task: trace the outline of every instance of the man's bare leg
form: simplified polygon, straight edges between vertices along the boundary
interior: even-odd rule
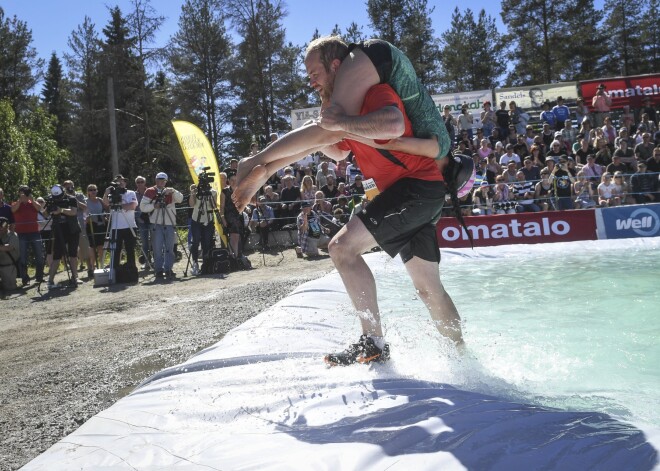
[[[428,309],[436,327],[442,335],[450,339],[458,346],[463,345],[460,317],[456,308],[451,298],[445,290],[441,282],[437,263],[424,260],[418,257],[414,257],[405,264],[405,266],[420,297]]]
[[[328,249],[331,258],[342,279],[354,307],[359,312],[363,333],[375,336],[383,336],[377,300],[376,283],[372,273],[361,254],[378,244],[359,218],[353,217],[333,238],[329,244]]]
[[[244,179],[242,184],[237,186],[232,195],[232,200],[240,213],[242,212],[252,198],[267,181],[270,176],[285,166],[293,164],[310,153],[317,150],[314,147],[307,152],[282,158],[271,162],[265,165],[260,164],[253,167]]]

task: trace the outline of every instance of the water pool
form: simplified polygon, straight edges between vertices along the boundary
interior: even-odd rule
[[[441,268],[443,283],[453,298],[464,321],[464,333],[472,361],[450,359],[421,302],[416,298],[408,277],[395,259],[377,280],[386,335],[393,345],[393,352],[421,342],[427,342],[428,358],[404,356],[396,364],[397,369],[412,376],[446,382],[463,388],[507,397],[524,402],[570,410],[589,410],[607,413],[616,418],[640,424],[660,425],[660,298],[657,287],[660,279],[660,238],[480,248],[475,250],[444,251]]]

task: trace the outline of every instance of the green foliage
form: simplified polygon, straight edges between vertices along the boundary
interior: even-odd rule
[[[499,78],[505,71],[506,58],[503,53],[503,41],[496,29],[494,19],[481,10],[477,19],[469,8],[462,14],[457,7],[452,14],[451,28],[441,35],[442,56],[439,81],[443,84],[441,89],[445,92],[458,92],[466,90],[479,90],[493,88],[498,84]]]
[[[40,107],[36,107],[31,113],[27,113],[21,124],[22,131],[25,138],[26,148],[30,162],[27,181],[35,193],[44,195],[48,194],[50,187],[59,181],[58,176],[58,170],[63,167],[68,158],[68,153],[59,147],[55,138],[57,119]]]
[[[509,32],[504,38],[510,46],[510,53],[515,62],[515,67],[509,75],[508,85],[525,85],[539,83],[548,83],[566,80],[570,72],[570,66],[575,58],[573,48],[569,47],[572,30],[572,20],[580,18],[583,13],[580,9],[581,4],[580,0],[502,0],[502,19]]]
[[[27,183],[31,169],[31,162],[27,150],[27,146],[25,137],[16,123],[16,116],[13,110],[11,101],[3,98],[0,102],[0,168],[2,168],[3,178],[2,186],[8,200],[12,200],[13,196],[17,194],[18,187],[22,184]]]
[[[51,185],[57,182],[57,169],[66,158],[66,152],[59,148],[54,138],[54,119],[39,107],[35,107],[24,114],[25,118],[18,119],[8,99],[1,99],[0,104],[0,166],[3,170],[3,181],[2,185],[6,195],[11,199],[17,194],[18,187],[23,184],[29,184],[37,194],[46,194]]]
[[[647,62],[642,45],[643,10],[621,0],[606,0],[604,4],[606,15],[603,24],[604,29],[607,33],[606,38],[606,43],[609,53],[605,59],[603,66],[603,72],[608,75],[632,75],[642,73],[647,70],[646,66]],[[657,17],[652,20],[657,23]]]
[[[434,8],[428,8],[428,0],[409,0],[405,2],[388,0],[367,0],[367,9],[376,37],[386,40],[403,51],[411,61],[420,80],[433,93],[441,88],[439,70],[441,56],[439,42],[434,33],[431,22],[431,18]]]
[[[232,78],[232,82],[236,90],[237,102],[231,111],[234,144],[231,150],[233,155],[247,155],[250,143],[256,140],[263,147],[268,141],[269,133],[287,131],[290,127],[288,115],[293,107],[301,107],[306,105],[305,80],[302,70],[302,50],[284,42],[285,32],[281,22],[286,13],[282,2],[266,0],[239,0],[232,3],[230,9],[232,23],[241,37]]]
[[[68,103],[66,91],[64,90],[66,82],[63,77],[62,65],[57,55],[53,52],[50,60],[42,91],[43,102],[48,113],[56,118],[55,133],[55,137],[58,145],[62,147],[65,145],[64,136],[64,130],[69,120],[69,116],[70,104]]]
[[[398,0],[367,0],[367,11],[371,21],[371,25],[376,34],[375,37],[385,40],[398,47],[401,46],[404,25],[405,11],[405,2]]]
[[[223,148],[224,130],[227,122],[230,95],[229,74],[232,68],[231,55],[231,41],[225,26],[225,14],[222,3],[217,0],[187,0],[182,7],[181,15],[179,19],[179,29],[171,39],[169,59],[175,80],[173,95],[174,105],[177,110],[179,118],[193,122],[205,131],[218,158]]]
[[[28,29],[27,24],[15,17],[11,18],[5,18],[4,10],[0,6],[0,97],[5,97],[9,99],[15,111],[22,112],[29,102],[28,96],[29,92],[37,83],[43,66],[43,61],[37,57],[37,52],[30,44],[32,40],[32,32]]]

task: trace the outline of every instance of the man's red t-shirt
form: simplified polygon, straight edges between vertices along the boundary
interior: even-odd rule
[[[13,213],[16,225],[15,229],[16,233],[21,234],[39,232],[39,229],[37,221],[38,216],[38,212],[34,207],[31,199],[28,202],[20,204],[18,209]]]
[[[374,148],[366,144],[347,139],[338,144],[339,149],[352,151],[356,158],[359,167],[365,177],[374,179],[378,188],[381,192],[402,178],[412,178],[430,181],[442,181],[443,177],[434,159],[400,152]],[[405,128],[403,137],[413,137],[412,127],[400,98],[388,84],[380,84],[369,88],[365,98],[359,115],[364,115],[387,106],[396,106],[404,114]]]

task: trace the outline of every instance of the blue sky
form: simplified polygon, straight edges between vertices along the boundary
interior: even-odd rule
[[[6,17],[16,16],[27,23],[33,34],[33,45],[40,57],[48,60],[54,50],[60,58],[67,49],[67,41],[70,34],[83,20],[86,15],[90,17],[100,32],[110,19],[107,6],[118,5],[125,15],[131,10],[131,0],[3,0],[2,5]],[[334,0],[323,2],[304,0],[287,0],[286,3],[288,14],[283,23],[286,30],[287,40],[301,46],[310,39],[317,28],[321,34],[330,33],[336,23],[344,30],[354,20],[368,36],[371,32],[365,2],[360,0]],[[500,2],[496,1],[442,2],[438,0],[429,0],[429,6],[435,6],[432,21],[436,36],[448,29],[452,12],[457,5],[462,12],[465,8],[471,8],[477,14],[483,7],[488,14],[495,18],[502,30],[503,26],[499,14]],[[181,7],[183,0],[152,0],[152,6],[167,19],[157,37],[157,46],[163,46],[176,30]]]

